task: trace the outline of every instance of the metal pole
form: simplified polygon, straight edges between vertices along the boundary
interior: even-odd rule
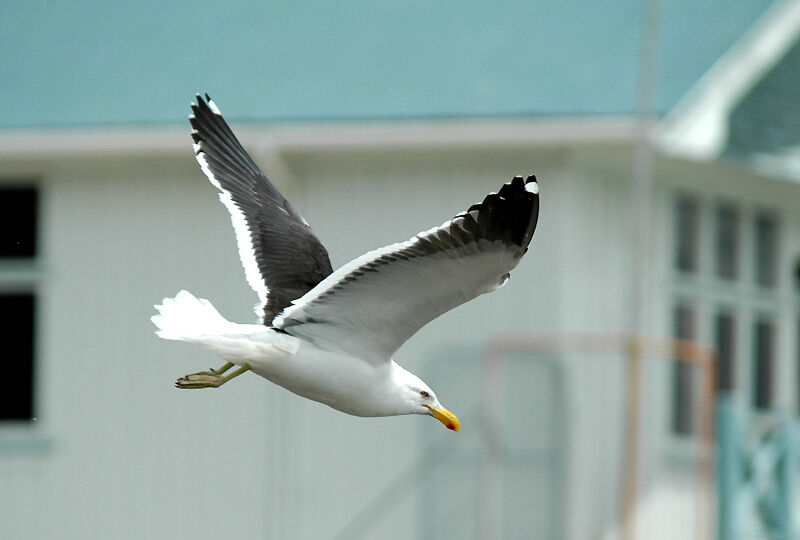
[[[648,250],[650,239],[650,210],[652,191],[654,158],[651,138],[654,124],[655,95],[657,68],[660,0],[643,0],[643,13],[639,60],[639,82],[637,106],[638,128],[632,169],[633,183],[633,207],[631,228],[633,245],[632,286],[630,311],[631,319],[629,326],[631,337],[628,354],[629,369],[627,387],[627,431],[625,435],[625,463],[623,471],[622,515],[624,540],[633,540],[635,536],[634,518],[639,464],[638,446],[639,430],[639,388],[641,363],[639,345],[634,341],[647,330],[644,319],[646,315]]]
[[[500,401],[495,396],[502,396],[502,362],[499,353],[490,347],[484,361],[482,412],[483,418],[479,505],[478,524],[478,539],[483,540],[493,540],[499,537],[499,531],[502,502],[502,472],[501,463],[502,433],[500,422],[502,411],[498,410]]]
[[[628,343],[627,350],[627,360],[628,374],[626,388],[627,412],[625,426],[625,461],[623,465],[623,495],[622,499],[623,515],[622,531],[624,540],[633,540],[635,536],[635,507],[638,479],[639,451],[639,390],[638,383],[640,379],[641,359],[641,349],[640,344],[636,338],[631,338]]]
[[[643,334],[646,330],[644,323],[648,262],[647,258],[650,239],[650,211],[654,170],[654,153],[651,140],[655,120],[654,105],[656,79],[660,0],[644,0],[644,13],[639,64],[640,75],[637,112],[637,132],[632,169],[633,185],[633,211],[631,229],[633,236],[633,263],[630,331],[635,336]]]
[[[717,435],[718,450],[717,459],[717,492],[719,496],[717,504],[717,539],[722,540],[734,540],[737,531],[736,495],[740,485],[740,466],[737,459],[739,443],[740,439],[738,435],[738,420],[736,416],[733,401],[728,392],[719,396],[717,400],[717,420],[718,424]]]
[[[693,353],[693,359],[698,366],[703,377],[702,396],[702,406],[698,411],[698,420],[700,445],[698,454],[699,464],[697,510],[698,508],[697,531],[697,539],[711,538],[714,501],[714,472],[713,468],[715,459],[714,432],[716,413],[714,405],[717,387],[716,374],[716,354],[712,351],[697,349]]]

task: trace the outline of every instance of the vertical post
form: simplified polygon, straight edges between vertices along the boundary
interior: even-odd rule
[[[628,348],[627,428],[625,446],[624,482],[622,507],[623,533],[624,540],[633,540],[635,532],[634,516],[639,463],[638,446],[639,407],[638,389],[641,351],[636,339],[646,331],[645,317],[646,313],[645,307],[647,292],[648,248],[650,240],[650,229],[654,155],[651,141],[654,118],[658,47],[660,0],[642,0],[643,6],[639,58],[639,78],[637,102],[637,132],[632,169],[632,212],[631,216],[632,248],[632,284],[630,300],[630,340]]]
[[[789,416],[785,421],[786,462],[784,468],[784,494],[785,508],[787,523],[787,538],[798,538],[800,535],[800,530],[798,530],[798,522],[792,507],[797,495],[796,482],[798,471],[798,450],[800,442],[797,437],[797,426]]]
[[[775,439],[776,445],[780,454],[779,461],[775,468],[777,496],[777,521],[776,526],[780,538],[792,539],[797,537],[793,535],[794,522],[792,514],[792,487],[796,471],[794,467],[793,444],[793,427],[790,419],[781,417],[779,431]]]
[[[737,419],[732,399],[727,393],[720,393],[717,402],[717,471],[718,515],[717,528],[718,540],[735,540],[737,535],[736,518],[736,498],[740,485],[739,477],[741,472],[737,458],[739,441],[737,425]]]
[[[717,392],[717,358],[714,352],[693,347],[692,352],[696,361],[695,365],[702,370],[703,381],[702,394],[702,406],[698,412],[700,416],[698,420],[700,446],[698,455],[700,472],[699,476],[697,534],[698,539],[711,538],[711,520],[713,520],[714,478],[713,464],[715,455],[714,438],[715,400]]]
[[[626,392],[627,412],[625,426],[625,445],[623,471],[622,526],[624,540],[634,540],[636,528],[635,516],[638,481],[639,451],[639,388],[641,365],[641,343],[633,336],[627,343],[627,359],[628,375],[626,385]]]
[[[660,8],[660,0],[643,0],[643,13],[640,39],[636,134],[632,167],[632,203],[631,226],[633,256],[632,261],[632,283],[630,303],[630,333],[635,336],[645,333],[644,322],[647,286],[648,254],[651,232],[651,204],[654,169],[653,129],[656,121],[655,106]]]
[[[495,350],[490,350],[484,361],[483,393],[482,400],[483,420],[479,504],[478,529],[480,540],[493,540],[499,538],[498,528],[500,524],[502,488],[501,483],[501,463],[502,435],[500,427],[500,419],[502,411],[498,410],[502,401],[495,398],[502,395],[502,376],[500,355]]]

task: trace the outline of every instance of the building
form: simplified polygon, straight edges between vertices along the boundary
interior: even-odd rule
[[[627,365],[619,352],[505,352],[498,386],[487,385],[482,360],[498,335],[625,335],[632,330],[702,341],[720,348],[719,379],[744,405],[798,410],[800,188],[791,150],[797,131],[754,141],[748,123],[759,125],[771,92],[785,91],[780,72],[794,73],[798,2],[747,0],[721,9],[715,4],[663,5],[653,35],[640,2],[533,5],[513,1],[454,6],[432,3],[263,4],[152,6],[93,3],[57,8],[24,4],[4,6],[0,31],[0,204],[5,233],[0,236],[0,309],[6,343],[15,343],[0,424],[0,531],[1,538],[455,538],[482,537],[584,539],[617,536],[622,529]],[[156,339],[150,320],[153,304],[183,288],[210,299],[230,320],[249,321],[255,296],[245,283],[227,215],[192,158],[187,125],[188,101],[196,91],[209,91],[263,170],[307,218],[338,266],[372,248],[401,240],[444,221],[516,174],[537,173],[544,203],[531,251],[503,290],[467,304],[427,326],[401,350],[396,360],[424,377],[464,423],[458,437],[421,418],[356,419],[295,397],[250,375],[218,391],[178,392],[172,379],[218,362],[210,353]],[[641,451],[634,509],[639,526],[669,539],[715,522],[709,509],[697,505],[699,376],[662,357],[641,378]],[[649,177],[646,222],[636,221],[637,182]],[[658,36],[655,61],[640,69],[641,36]],[[636,227],[647,231],[641,278],[635,274]],[[487,436],[487,411],[500,416],[503,436]],[[646,284],[638,318],[633,321],[636,278]],[[486,440],[504,440],[502,459],[493,462]]]

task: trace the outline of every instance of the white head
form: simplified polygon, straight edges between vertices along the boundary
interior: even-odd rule
[[[423,414],[432,416],[441,422],[449,429],[456,431],[460,430],[460,422],[456,416],[441,405],[432,389],[418,377],[394,363],[395,368],[393,380],[396,397],[403,411],[399,414]]]

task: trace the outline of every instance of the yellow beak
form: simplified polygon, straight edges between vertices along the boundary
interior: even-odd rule
[[[455,415],[443,407],[436,409],[427,405],[422,405],[429,409],[434,417],[445,425],[449,429],[457,432],[460,428],[460,421]]]

